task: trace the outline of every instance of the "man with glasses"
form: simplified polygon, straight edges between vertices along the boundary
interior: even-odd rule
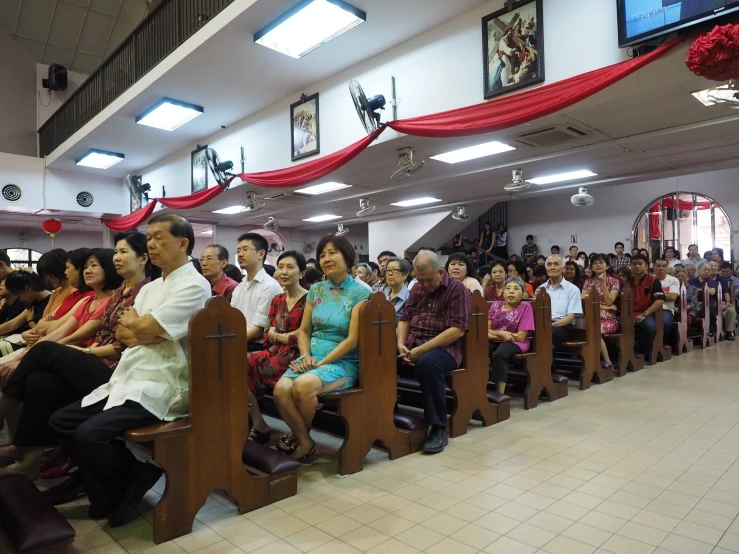
[[[269,328],[269,311],[272,299],[284,291],[278,282],[265,271],[264,263],[269,246],[265,238],[260,234],[253,232],[242,234],[238,239],[237,254],[237,260],[240,267],[247,272],[247,276],[234,290],[231,301],[231,305],[243,313],[247,322],[247,335],[248,351],[257,351],[265,349],[262,341],[265,330]]]
[[[203,276],[210,282],[213,296],[222,296],[230,301],[234,291],[239,283],[225,275],[225,269],[229,262],[229,251],[224,247],[217,244],[211,244],[206,247],[200,257],[200,263]]]

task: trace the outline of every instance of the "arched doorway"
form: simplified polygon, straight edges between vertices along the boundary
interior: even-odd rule
[[[701,254],[714,248],[723,248],[725,260],[731,259],[731,248],[732,226],[728,215],[716,201],[699,193],[678,192],[665,195],[655,200],[645,207],[636,219],[632,232],[632,244],[634,248],[647,248],[652,259],[660,256],[668,246],[674,247],[682,257],[686,256],[689,244],[697,244]]]

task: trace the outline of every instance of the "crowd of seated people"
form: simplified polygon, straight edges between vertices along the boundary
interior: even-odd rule
[[[188,415],[188,321],[212,295],[225,297],[246,319],[245,369],[249,378],[248,405],[243,409],[250,422],[249,440],[268,444],[272,432],[259,407],[264,397],[271,393],[279,414],[290,430],[277,440],[275,448],[301,462],[309,462],[317,447],[310,432],[323,395],[357,386],[359,377],[359,313],[372,294],[382,295],[395,307],[398,374],[414,376],[421,388],[425,421],[430,429],[422,450],[430,455],[443,451],[447,443],[446,375],[462,366],[463,339],[470,327],[472,293],[481,294],[488,302],[489,377],[498,393],[504,394],[515,355],[528,352],[535,329],[532,301],[542,289],[551,298],[552,344],[556,350],[573,337],[576,319],[583,315],[582,297],[589,290],[598,297],[602,334],[618,334],[621,323],[617,300],[625,282],[632,288],[637,352],[648,358],[657,332],[655,314],[662,309],[665,338],[669,335],[681,286],[685,286],[689,321],[700,312],[700,288],[708,287],[710,318],[723,317],[727,337],[733,341],[736,311],[730,300],[730,286],[739,282],[719,248],[701,258],[694,244],[684,261],[673,248],[652,262],[638,248],[627,256],[623,243],[615,243],[615,254],[586,254],[573,245],[566,260],[555,244],[545,259],[530,234],[519,255],[508,257],[506,227],[485,226],[477,253],[488,262],[479,270],[470,254],[457,250],[443,263],[434,248],[421,247],[411,261],[384,250],[375,262],[357,263],[355,250],[346,238],[328,234],[319,241],[314,260],[292,250],[281,253],[271,276],[265,263],[269,245],[256,231],[240,235],[235,246],[239,268],[230,265],[228,248],[214,243],[203,250],[197,267],[191,258],[194,241],[192,226],[181,216],[163,215],[150,219],[146,235],[136,232],[116,234],[113,248],[53,250],[40,257],[36,273],[10,269],[10,259],[0,250],[0,354],[0,421],[9,427],[9,443],[0,447],[0,456],[13,462],[0,468],[0,475],[19,474],[39,478],[45,448],[60,447],[70,459],[71,477],[44,493],[57,505],[88,494],[90,518],[107,518],[112,527],[129,521],[133,508],[163,473],[156,463],[137,461],[118,438],[127,430]],[[606,343],[600,345],[603,367],[613,367]],[[721,286],[724,311],[718,313],[717,293]]]

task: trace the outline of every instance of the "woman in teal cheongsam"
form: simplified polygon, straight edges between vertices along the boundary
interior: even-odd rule
[[[299,357],[293,361],[274,389],[274,398],[281,417],[290,426],[292,438],[288,435],[281,438],[277,448],[288,453],[295,459],[304,461],[315,452],[315,443],[310,437],[309,432],[318,403],[318,397],[327,393],[352,387],[357,384],[359,369],[358,341],[359,311],[363,302],[369,299],[371,291],[351,278],[348,271],[354,263],[355,252],[348,240],[341,236],[327,235],[319,242],[317,250],[320,265],[327,280],[314,284],[309,291],[298,336]]]

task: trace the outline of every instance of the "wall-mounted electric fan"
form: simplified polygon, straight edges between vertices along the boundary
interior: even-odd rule
[[[349,86],[352,98],[359,117],[367,133],[371,134],[377,130],[380,125],[380,110],[383,110],[386,103],[384,95],[376,95],[368,99],[359,83],[355,80],[351,80]]]

